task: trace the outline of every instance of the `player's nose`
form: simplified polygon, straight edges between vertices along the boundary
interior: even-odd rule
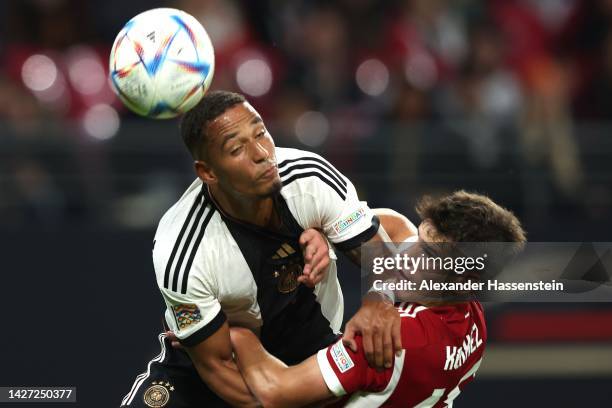
[[[253,161],[257,163],[264,161],[267,161],[270,157],[270,151],[262,144],[258,142],[255,143],[255,147],[253,150]]]

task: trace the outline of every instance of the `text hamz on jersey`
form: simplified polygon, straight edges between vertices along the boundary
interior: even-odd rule
[[[476,324],[474,324],[471,331],[467,334],[461,347],[453,346],[446,346],[446,360],[444,370],[446,371],[460,368],[467,360],[470,355],[479,347],[483,344],[482,340],[479,336],[479,332]]]

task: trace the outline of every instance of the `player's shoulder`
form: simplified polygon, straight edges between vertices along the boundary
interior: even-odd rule
[[[326,161],[323,157],[316,153],[310,151],[294,148],[280,147],[276,146],[275,150],[277,161],[279,165],[283,164],[289,160],[293,160],[297,161],[298,159],[315,158]]]
[[[276,147],[276,153],[279,175],[283,184],[282,194],[287,197],[305,194],[314,196],[330,192],[337,194],[341,199],[345,200],[348,190],[348,180],[328,161],[318,154],[300,149]]]
[[[485,316],[483,307],[481,303],[477,301],[470,301],[469,304],[470,317],[473,322],[482,332],[482,337],[487,337],[487,329]]]
[[[462,338],[465,333],[471,329],[474,323],[484,331],[486,327],[482,307],[479,302],[473,301],[455,305],[431,307],[427,307],[416,303],[402,303],[398,307],[402,321],[402,341],[410,347],[421,347],[441,343],[453,342],[458,336]]]
[[[470,301],[469,303],[469,307],[476,312],[479,316],[484,318],[484,309],[481,303],[477,301]]]
[[[400,315],[401,321],[402,343],[404,348],[416,348],[428,345],[430,341],[429,330],[428,328],[429,324],[428,307],[412,302],[405,302],[396,306]]]
[[[226,246],[224,240],[226,235],[222,226],[223,221],[215,207],[203,190],[203,183],[197,178],[174,205],[162,216],[155,235],[153,257],[156,273],[168,275],[167,270],[182,269],[190,269],[195,257],[203,251],[199,250],[204,247],[209,249],[203,252],[213,257],[217,252],[213,247]]]
[[[457,314],[453,307],[429,307],[416,303],[406,302],[399,305],[398,308],[402,322],[402,340],[408,348],[414,348],[427,346],[445,341],[445,339],[448,334],[444,322],[448,317],[452,318]]]
[[[168,209],[161,218],[156,231],[156,241],[166,238],[170,238],[185,227],[192,226],[197,226],[196,221],[208,218],[207,224],[215,220],[211,220],[215,207],[204,191],[204,184],[200,179],[196,178],[189,186],[177,202]],[[208,213],[211,216],[207,217]]]
[[[164,214],[161,218],[157,228],[158,233],[166,227],[170,225],[173,225],[176,220],[185,214],[188,213],[191,207],[201,196],[203,183],[200,179],[196,178],[189,186],[182,195]]]

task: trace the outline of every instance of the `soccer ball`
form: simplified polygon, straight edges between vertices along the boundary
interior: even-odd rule
[[[187,111],[197,104],[210,86],[214,72],[214,50],[209,37],[202,25],[192,16],[180,10],[169,8],[157,8],[139,14],[127,22],[115,39],[110,56],[110,75],[114,90],[125,105],[138,114],[157,119],[171,118]]]

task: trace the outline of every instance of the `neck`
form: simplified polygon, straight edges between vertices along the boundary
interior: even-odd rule
[[[223,213],[235,219],[262,227],[274,227],[277,218],[272,197],[256,198],[234,195],[225,191],[217,185],[209,186],[209,192],[216,204]]]

